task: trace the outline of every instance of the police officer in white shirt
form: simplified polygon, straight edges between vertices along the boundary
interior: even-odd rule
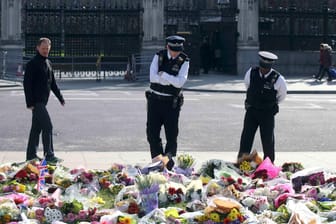
[[[240,149],[238,155],[238,159],[242,157],[245,154],[250,154],[257,128],[259,127],[264,156],[264,159],[268,157],[273,163],[275,158],[275,148],[274,150],[275,142],[274,134],[275,116],[279,110],[278,104],[284,100],[287,94],[287,86],[284,77],[278,72],[271,67],[278,58],[275,54],[265,51],[260,51],[259,54],[260,59],[258,67],[252,67],[246,72],[244,81],[247,89],[245,104],[246,114],[245,112],[244,124],[241,136],[240,145]]]
[[[189,58],[183,51],[183,44],[185,40],[183,37],[175,35],[166,38],[166,48],[158,52],[153,58],[150,68],[150,88],[146,91],[147,105],[147,129],[146,127],[147,139],[150,146],[151,158],[154,159],[163,156],[166,160],[163,161],[168,170],[172,169],[174,165],[174,161],[177,151],[177,146],[178,126],[180,110],[183,103],[182,87],[187,80],[189,67]],[[163,147],[160,136],[161,126],[164,126],[166,141],[165,149]]]

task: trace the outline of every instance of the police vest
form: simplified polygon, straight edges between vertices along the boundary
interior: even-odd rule
[[[259,69],[260,68],[256,67],[251,69],[250,79],[250,83],[249,87],[247,91],[247,96],[245,101],[246,107],[252,107],[256,109],[265,110],[273,110],[274,113],[278,112],[278,107],[276,95],[277,95],[277,91],[274,89],[274,85],[280,75],[279,73],[273,70],[267,78],[262,78],[259,73]]]
[[[184,62],[189,60],[186,54],[182,52],[174,59],[169,59],[168,56],[166,48],[165,50],[162,50],[157,53],[158,57],[158,71],[161,72],[165,72],[171,75],[177,76],[181,67]],[[180,94],[181,88],[177,88],[172,85],[162,85],[158,83],[150,83],[150,88],[155,91],[176,96]]]

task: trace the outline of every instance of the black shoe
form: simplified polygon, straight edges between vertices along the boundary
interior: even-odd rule
[[[173,169],[175,163],[173,159],[173,155],[172,157],[171,153],[167,153],[166,155],[169,159],[169,160],[166,165],[166,167],[169,171]]]
[[[59,163],[63,161],[63,159],[61,159],[55,156],[51,157],[47,158],[49,157],[46,158],[47,163],[54,164]]]
[[[330,82],[332,81],[332,78],[328,78],[327,81]]]
[[[174,163],[173,159],[170,159],[167,164],[166,167],[170,172],[173,168],[175,163]]]

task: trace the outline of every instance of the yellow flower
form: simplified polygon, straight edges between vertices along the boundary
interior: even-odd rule
[[[4,214],[3,217],[3,221],[6,223],[10,222],[12,218],[11,215],[7,214]]]
[[[209,182],[212,178],[208,176],[203,176],[203,174],[200,178],[204,186],[205,185],[209,183]]]
[[[132,218],[127,216],[120,216],[118,219],[118,223],[123,224],[132,224]]]
[[[240,165],[239,167],[240,169],[241,170],[245,172],[251,171],[251,164],[247,161],[243,161]]]
[[[195,217],[195,220],[199,222],[204,222],[208,220],[208,217],[205,215],[202,215]]]
[[[191,155],[187,154],[182,154],[177,156],[177,164],[180,168],[184,169],[192,167],[195,161],[195,160]]]
[[[25,192],[26,188],[26,186],[24,185],[19,183],[15,183],[16,187],[15,185],[15,190],[20,193],[21,193]]]
[[[168,217],[178,218],[179,216],[177,209],[173,208],[169,209],[168,208],[165,212],[165,216]]]
[[[220,215],[216,212],[211,212],[210,215],[209,214],[211,220],[215,222],[220,222]]]
[[[234,220],[238,219],[239,215],[240,215],[239,211],[235,208],[233,208],[233,210],[232,208],[230,212],[227,216],[227,217],[230,221],[234,221]]]
[[[90,200],[93,202],[99,204],[105,204],[105,201],[100,197],[94,197]]]

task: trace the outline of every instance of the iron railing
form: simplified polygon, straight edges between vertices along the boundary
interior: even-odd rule
[[[124,78],[126,74],[131,72],[129,63],[127,58],[123,57],[118,58],[90,57],[72,57],[54,58],[50,57],[52,65],[56,80],[57,79],[98,79],[96,80],[105,79],[116,79]],[[0,56],[1,65],[0,68],[0,78],[4,79],[15,80],[19,81],[23,79],[25,70],[25,66],[31,57],[14,57],[12,56],[8,57],[7,52],[3,51]]]

